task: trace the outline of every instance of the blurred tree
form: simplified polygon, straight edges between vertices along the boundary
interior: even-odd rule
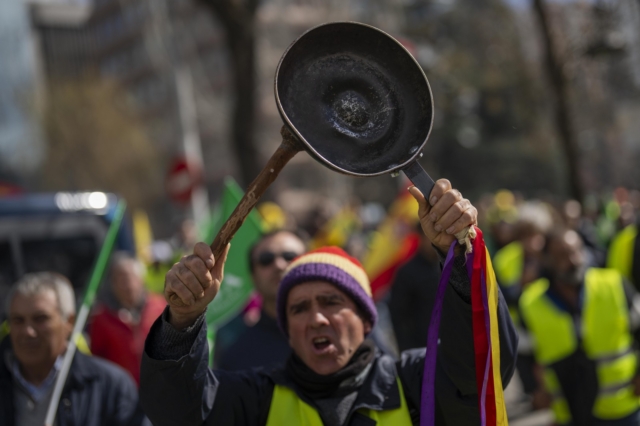
[[[576,200],[584,200],[585,191],[580,177],[578,149],[578,140],[575,129],[572,124],[570,107],[569,82],[565,72],[565,64],[557,48],[553,35],[544,0],[533,0],[533,8],[539,22],[542,35],[546,69],[555,99],[555,122],[561,141],[569,176],[571,195]]]
[[[91,77],[78,79],[50,81],[47,103],[43,115],[43,121],[47,142],[47,152],[40,173],[40,187],[44,190],[97,190],[114,192],[124,196],[131,207],[149,208],[164,192],[163,175],[158,155],[144,130],[144,125],[134,112],[133,108],[115,83]]]
[[[485,191],[503,187],[521,190],[531,195],[544,191],[562,192],[562,186],[557,177],[557,167],[554,150],[542,112],[546,103],[536,71],[527,60],[518,20],[513,11],[500,0],[459,0],[444,2],[429,0],[416,0],[406,7],[406,32],[417,45],[416,58],[425,69],[434,93],[435,115],[433,132],[425,151],[425,164],[435,177],[446,176],[469,197],[478,197]]]
[[[256,21],[256,10],[258,6],[259,0],[196,0],[206,6],[219,19],[226,31],[226,41],[231,59],[235,101],[232,133],[233,141],[233,147],[240,169],[242,184],[247,185],[257,176],[262,167],[259,157],[259,152],[256,146],[254,132],[256,112],[255,102],[256,96],[256,82],[255,78],[256,70],[255,47]]]

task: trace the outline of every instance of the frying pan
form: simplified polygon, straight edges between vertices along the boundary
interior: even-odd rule
[[[431,132],[433,120],[433,97],[428,81],[420,66],[401,44],[383,31],[368,25],[352,22],[337,22],[318,26],[301,35],[285,52],[277,68],[275,80],[275,94],[277,106],[285,125],[303,145],[304,149],[322,164],[338,172],[361,177],[375,176],[387,173],[394,174],[402,169],[426,197],[431,192],[433,181],[416,161]]]
[[[283,55],[276,70],[274,89],[277,106],[284,123],[281,133],[284,139],[264,168],[250,185],[237,207],[218,233],[211,246],[217,260],[253,207],[289,160],[298,152],[304,150],[322,164],[340,173],[361,177],[375,176],[387,173],[395,175],[401,170],[427,198],[435,184],[417,161],[432,129],[433,117],[433,96],[427,79],[420,66],[406,49],[390,35],[372,26],[355,22],[334,22],[317,26],[304,33],[290,45]]]

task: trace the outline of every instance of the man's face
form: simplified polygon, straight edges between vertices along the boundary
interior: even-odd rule
[[[11,304],[9,312],[10,335],[15,357],[24,368],[35,367],[45,367],[54,363],[56,358],[66,350],[67,340],[73,329],[73,316],[65,320],[60,313],[57,299],[53,290],[46,290],[34,295],[28,296],[16,294]]]
[[[256,289],[265,300],[276,301],[277,290],[285,270],[294,258],[305,252],[305,247],[302,241],[296,236],[288,232],[280,232],[269,237],[259,243],[254,250],[253,259],[253,280]]]
[[[356,304],[346,294],[333,285],[322,281],[315,281],[294,286],[288,294],[286,311],[290,345],[294,351],[308,367],[318,374],[327,375],[335,372],[346,366],[354,353],[364,340],[366,335],[371,331],[371,324],[360,317]]]
[[[138,305],[142,297],[144,289],[144,283],[138,271],[136,263],[132,260],[124,260],[113,266],[111,283],[114,295],[120,304],[127,309],[132,309]]]
[[[578,234],[573,231],[568,231],[549,242],[549,246],[547,256],[547,264],[556,282],[560,284],[577,286],[582,283],[586,269],[587,264],[583,249],[583,244]]]

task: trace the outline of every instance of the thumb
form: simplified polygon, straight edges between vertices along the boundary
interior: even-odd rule
[[[408,188],[409,192],[414,198],[418,203],[419,207],[418,215],[420,219],[424,218],[429,212],[431,207],[420,190],[416,186],[412,186]]]
[[[212,278],[216,280],[222,281],[224,276],[224,268],[230,248],[230,243],[228,243],[220,259],[215,259],[215,263],[213,269],[211,270]]]

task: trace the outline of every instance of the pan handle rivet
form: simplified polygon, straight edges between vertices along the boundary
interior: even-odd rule
[[[422,158],[424,154],[422,151],[419,155],[420,158]]]
[[[392,178],[395,178],[399,176],[399,172],[393,172],[390,174]]]

